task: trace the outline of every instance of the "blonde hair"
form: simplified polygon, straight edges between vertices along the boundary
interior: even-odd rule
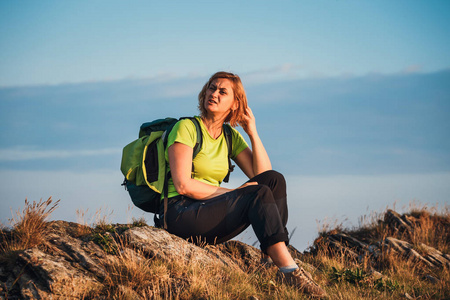
[[[232,127],[236,127],[241,121],[244,115],[248,105],[246,94],[242,83],[239,76],[235,74],[221,71],[213,74],[203,87],[198,96],[199,103],[198,106],[201,116],[206,116],[207,112],[204,106],[206,92],[212,82],[213,81],[220,78],[225,79],[231,80],[234,97],[234,99],[237,103],[237,108],[231,111],[227,116],[224,121],[225,123],[229,123]]]

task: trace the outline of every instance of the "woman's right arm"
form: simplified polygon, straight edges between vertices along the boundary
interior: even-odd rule
[[[192,178],[191,176],[193,149],[187,145],[181,143],[175,142],[168,149],[168,155],[172,178],[176,191],[180,194],[196,200],[206,200],[225,193],[232,190],[229,189],[210,185]]]

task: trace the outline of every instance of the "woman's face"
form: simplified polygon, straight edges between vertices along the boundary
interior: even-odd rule
[[[222,78],[217,79],[213,80],[207,89],[205,94],[204,107],[208,114],[228,114],[231,109],[235,109],[237,104],[234,98],[234,94],[232,86],[232,82],[228,79]]]

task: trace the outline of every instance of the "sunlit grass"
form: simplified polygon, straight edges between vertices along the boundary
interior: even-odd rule
[[[327,234],[345,233],[355,237],[369,245],[384,240],[387,236],[406,241],[414,246],[414,250],[423,255],[428,255],[428,247],[432,247],[444,253],[448,253],[450,240],[450,214],[447,206],[443,208],[413,205],[403,217],[411,223],[411,231],[403,231],[391,227],[383,221],[385,212],[379,213],[373,213],[367,217],[361,218],[360,226],[346,230],[342,224],[336,223],[331,226],[325,224],[319,235],[314,246],[315,255],[305,255],[304,260],[314,265],[318,266],[328,274],[329,286],[328,290],[333,299],[404,299],[408,297],[415,299],[450,299],[450,274],[448,266],[441,268],[433,268],[383,248],[376,265],[370,264],[367,257],[361,261],[356,261],[344,250],[333,250],[328,247]]]
[[[257,266],[246,267],[239,249],[228,248],[228,254],[237,265],[231,266],[218,262],[206,263],[196,260],[169,261],[147,256],[146,252],[129,244],[120,235],[129,228],[147,226],[144,219],[133,219],[127,224],[112,224],[109,219],[110,213],[98,210],[90,222],[85,222],[86,212],[78,212],[80,226],[74,237],[97,243],[108,258],[101,263],[106,275],[99,283],[86,286],[72,286],[65,296],[70,297],[71,293],[80,299],[295,299],[309,299],[293,288],[280,283],[276,279],[277,268]],[[450,213],[447,207],[443,209],[424,206],[415,206],[410,208],[411,222],[414,228],[411,234],[392,229],[382,221],[384,213],[373,213],[362,218],[358,227],[348,229],[336,220],[332,225],[326,224],[320,231],[316,240],[314,256],[308,252],[297,254],[302,260],[301,264],[327,292],[331,299],[404,299],[408,297],[420,299],[445,299],[450,297],[450,273],[448,267],[441,269],[433,269],[404,258],[395,253],[383,250],[376,267],[366,258],[359,260],[351,259],[350,253],[345,250],[331,250],[327,245],[326,234],[342,232],[355,236],[369,244],[387,237],[392,237],[405,240],[414,245],[414,249],[421,254],[426,254],[429,246],[433,247],[444,253],[449,253],[449,243]],[[1,232],[1,261],[14,260],[15,254],[23,250],[45,244],[49,228],[48,216],[57,208],[59,201],[53,202],[51,198],[46,201],[32,202],[25,201],[25,208],[16,212],[15,216],[10,220],[10,228],[3,228]],[[216,246],[202,245],[205,250]]]
[[[25,205],[23,210],[18,210],[9,221],[9,228],[5,227],[1,229],[1,240],[0,253],[2,256],[13,252],[27,249],[40,244],[45,241],[45,238],[48,232],[48,224],[47,219],[57,207],[59,203],[59,200],[53,203],[51,196],[48,200],[44,201],[42,199],[38,202],[33,201],[31,204],[28,200],[25,200]]]

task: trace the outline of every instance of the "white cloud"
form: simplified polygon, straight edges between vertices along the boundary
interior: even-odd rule
[[[61,159],[75,157],[88,156],[111,155],[121,153],[122,149],[116,148],[91,149],[79,150],[37,150],[26,148],[22,146],[18,147],[6,149],[0,149],[0,161],[22,161],[26,160],[49,159]]]

